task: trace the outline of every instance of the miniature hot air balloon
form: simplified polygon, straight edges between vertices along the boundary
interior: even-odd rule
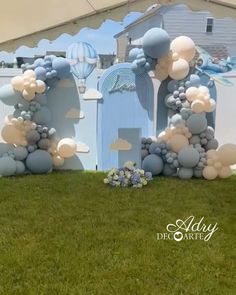
[[[74,43],[69,46],[66,53],[66,57],[70,63],[71,64],[71,68],[73,73],[79,80],[78,88],[80,93],[85,93],[86,87],[86,80],[89,75],[90,75],[96,66],[98,57],[96,52],[94,48],[89,44],[85,42],[80,42],[78,43]]]

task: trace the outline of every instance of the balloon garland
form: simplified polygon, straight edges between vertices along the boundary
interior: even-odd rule
[[[151,138],[143,138],[141,147],[142,163],[143,169],[150,172],[154,175],[162,174],[166,176],[172,176],[176,175],[182,179],[189,179],[193,177],[199,178],[203,177],[208,180],[216,179],[217,177],[224,178],[230,177],[232,173],[230,166],[236,164],[236,145],[232,144],[225,144],[218,149],[218,142],[215,138],[215,132],[213,128],[208,125],[206,114],[215,111],[216,107],[216,101],[210,97],[210,92],[208,87],[201,85],[201,80],[197,73],[191,73],[191,68],[196,52],[194,42],[189,37],[183,36],[177,37],[171,43],[167,32],[159,28],[153,28],[147,31],[143,37],[143,48],[139,49],[135,48],[130,51],[129,55],[129,59],[132,64],[132,70],[137,75],[141,75],[152,70],[158,80],[162,81],[168,78],[172,79],[168,82],[167,88],[169,93],[164,99],[168,111],[169,121],[168,126],[164,131],[159,134],[155,140]]]
[[[64,163],[64,159],[72,157],[76,152],[77,146],[73,139],[67,138],[61,139],[57,137],[55,129],[51,125],[51,112],[48,106],[47,92],[50,87],[55,87],[59,80],[67,78],[70,74],[70,65],[65,58],[57,57],[51,55],[36,59],[32,65],[22,65],[23,74],[15,77],[11,80],[11,84],[3,86],[0,90],[0,98],[7,104],[13,104],[15,109],[13,115],[5,117],[5,125],[1,132],[1,136],[6,143],[0,143],[0,176],[7,176],[18,175],[28,173],[38,174],[51,172],[55,168],[62,167]]]

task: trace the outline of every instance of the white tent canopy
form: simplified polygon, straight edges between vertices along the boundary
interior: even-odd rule
[[[232,17],[236,19],[236,9],[235,0],[168,0],[76,0],[41,0],[37,2],[30,0],[23,0],[19,1],[13,0],[6,0],[1,4],[0,17],[0,50],[11,51],[15,51],[19,46],[24,45],[34,47],[42,39],[46,39],[53,40],[63,33],[67,33],[73,35],[78,33],[81,28],[86,27],[90,27],[95,28],[100,26],[105,19],[111,19],[120,20],[131,11],[144,11],[152,4],[157,3],[161,4],[184,3],[194,10],[208,10],[213,12],[216,17]]]

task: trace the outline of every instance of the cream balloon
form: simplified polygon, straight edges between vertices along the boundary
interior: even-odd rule
[[[52,157],[53,161],[53,165],[56,167],[60,167],[64,165],[64,158],[58,155],[55,155]]]
[[[199,100],[196,100],[192,102],[191,107],[192,111],[196,113],[200,113],[204,111],[205,107],[205,106],[204,102]]]
[[[36,78],[36,73],[32,70],[26,70],[23,75],[25,76],[23,77],[30,78]]]
[[[200,86],[198,89],[199,91],[205,95],[209,94],[209,89],[205,86]]]
[[[24,89],[22,93],[23,96],[25,100],[29,101],[33,100],[35,96],[35,92],[30,92]]]
[[[203,175],[205,179],[209,180],[213,180],[217,178],[218,174],[217,170],[213,167],[212,166],[208,166],[204,168],[203,171]]]
[[[213,112],[216,108],[216,103],[214,99],[210,99],[209,102],[206,103],[205,106],[206,104],[205,111],[208,112]]]
[[[169,143],[171,147],[174,152],[178,152],[184,147],[189,145],[188,139],[183,135],[179,134],[175,134],[169,141],[168,143]]]
[[[196,98],[197,100],[198,92],[199,94],[198,88],[194,87],[189,87],[186,92],[186,96],[187,100],[191,102],[195,100]]]
[[[36,80],[36,92],[38,93],[42,93],[46,90],[46,86],[44,82],[40,80]]]
[[[12,77],[11,84],[15,90],[22,92],[24,88],[24,81],[22,76],[17,76],[13,78]]]
[[[76,152],[77,146],[74,140],[70,138],[65,138],[61,140],[60,140],[58,144],[57,149],[59,155],[64,158],[69,158],[73,156]]]
[[[212,159],[214,161],[218,161],[219,160],[219,156],[218,151],[214,150],[210,150],[206,152],[207,156],[207,159]]]
[[[222,178],[228,178],[232,175],[232,171],[230,167],[229,166],[225,166],[221,168],[218,172],[219,177]]]
[[[10,144],[16,144],[24,139],[20,130],[15,127],[17,126],[11,125],[5,125],[2,130],[1,133],[1,135],[4,141]]]
[[[236,163],[236,145],[234,144],[226,144],[222,146],[221,146],[218,151],[219,158],[222,164],[225,166],[235,165]]]
[[[196,52],[195,45],[192,39],[186,36],[182,36],[175,38],[171,43],[170,48],[174,53],[178,53],[179,57],[186,60],[188,62],[190,62],[194,57]]]
[[[168,76],[168,70],[165,68],[161,66],[157,65],[156,68],[155,73],[155,77],[160,81],[161,81],[165,80]]]
[[[169,65],[168,72],[169,75],[172,79],[177,80],[181,80],[185,78],[188,75],[189,71],[190,68],[188,62],[184,59],[180,58],[176,61],[175,61]]]

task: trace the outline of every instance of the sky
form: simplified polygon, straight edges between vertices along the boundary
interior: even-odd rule
[[[24,46],[20,47],[13,53],[0,52],[0,61],[13,62],[15,57],[32,57],[36,55],[44,55],[46,51],[66,51],[69,45],[75,42],[81,42],[81,41],[90,43],[96,50],[98,54],[116,53],[116,42],[113,36],[121,31],[129,24],[138,18],[142,14],[139,12],[132,12],[127,15],[121,22],[117,22],[112,20],[107,20],[103,22],[101,26],[97,29],[85,28],[79,31],[79,33],[73,36],[66,33],[63,34],[56,39],[52,41],[45,39],[40,40],[36,48],[31,48]]]

